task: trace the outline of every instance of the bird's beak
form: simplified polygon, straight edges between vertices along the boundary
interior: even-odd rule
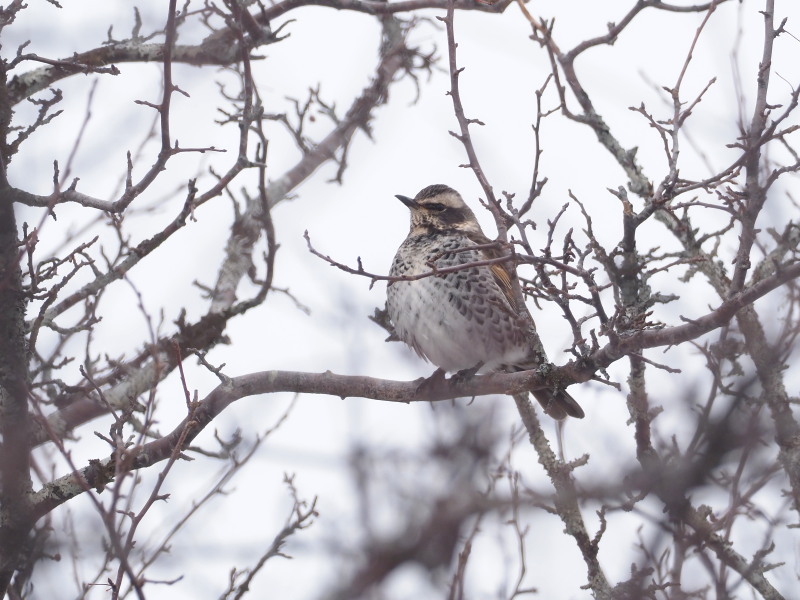
[[[419,207],[418,203],[411,198],[401,195],[396,195],[396,199],[397,198],[410,209],[414,209]]]

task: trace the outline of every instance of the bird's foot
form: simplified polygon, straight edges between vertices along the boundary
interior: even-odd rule
[[[483,362],[479,362],[473,367],[461,370],[455,373],[450,379],[451,382],[455,384],[460,384],[469,382],[473,378],[483,365]]]
[[[422,380],[416,388],[416,395],[423,397],[430,395],[429,393],[442,385],[445,380],[445,371],[438,367],[431,376]]]

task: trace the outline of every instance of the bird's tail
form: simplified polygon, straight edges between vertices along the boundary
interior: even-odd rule
[[[562,420],[569,416],[576,418],[584,418],[585,414],[583,410],[574,398],[564,390],[557,390],[544,389],[531,392],[533,395],[542,406],[545,413],[557,420]]]

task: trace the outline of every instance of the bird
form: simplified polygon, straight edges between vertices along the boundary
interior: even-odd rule
[[[526,306],[514,298],[512,283],[516,271],[509,261],[485,263],[503,256],[503,252],[483,232],[474,214],[457,191],[444,184],[434,184],[424,188],[413,198],[401,195],[396,196],[410,211],[410,231],[396,252],[389,274],[386,308],[397,337],[444,372],[470,374],[502,371],[511,372],[534,369],[548,362],[542,345]],[[563,389],[543,389],[532,392],[547,414],[558,421],[567,417],[582,418],[586,415],[579,404]],[[483,264],[436,274],[435,270],[482,262]],[[430,276],[412,279],[433,272]]]

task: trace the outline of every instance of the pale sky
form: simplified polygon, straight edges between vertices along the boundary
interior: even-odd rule
[[[338,271],[307,252],[302,234],[307,229],[317,250],[353,266],[360,255],[367,270],[385,273],[408,228],[408,212],[393,195],[412,195],[431,183],[446,183],[460,191],[492,237],[496,231],[477,199],[483,194],[472,172],[457,166],[466,161],[462,146],[447,132],[457,128],[443,70],[422,81],[418,103],[410,80],[393,86],[389,104],[374,111],[372,142],[361,131],[354,137],[342,186],[328,183],[336,167],[325,165],[297,190],[297,199],[280,204],[273,212],[280,247],[274,280],[312,311],[308,316],[281,293],[227,328],[232,344],[218,346],[207,357],[231,376],[270,369],[359,374],[402,380],[430,375],[433,369],[401,344],[384,344],[386,333],[366,318],[385,301],[385,286]],[[395,406],[374,401],[302,396],[286,424],[272,436],[233,485],[236,493],[215,501],[173,545],[175,561],[156,567],[155,574],[166,579],[185,573],[187,579],[171,587],[148,587],[148,598],[215,598],[224,588],[230,567],[251,565],[282,524],[290,504],[281,479],[291,472],[304,497],[319,496],[320,519],[286,546],[296,560],[276,561],[255,579],[255,598],[323,599],[326,582],[337,577],[339,562],[326,560],[325,546],[347,535],[358,515],[345,459],[355,443],[382,452],[407,452],[428,444],[434,428],[430,405]],[[536,91],[550,70],[545,52],[529,39],[530,27],[516,5],[503,14],[457,13],[456,22],[462,94],[467,116],[481,119],[486,127],[472,129],[477,150],[493,189],[526,197],[530,184]],[[9,169],[12,183],[40,195],[51,192],[53,159],[64,165],[84,113],[90,83],[97,80],[91,120],[71,171],[83,193],[110,198],[124,173],[126,151],[137,149],[152,120],[153,110],[133,103],[137,99],[158,101],[161,66],[123,64],[120,77],[76,76],[57,84],[64,93],[65,114],[31,138]],[[658,182],[665,167],[661,140],[640,114],[628,109],[643,103],[660,118],[670,117],[661,88],[675,83],[702,16],[645,11],[612,47],[594,48],[576,62],[578,73],[598,109],[626,147],[635,147],[647,173]],[[312,6],[291,12],[287,40],[260,50],[266,59],[254,64],[256,82],[268,113],[290,110],[286,96],[302,97],[319,82],[322,97],[342,111],[368,83],[380,40],[375,18]],[[691,117],[691,140],[682,140],[682,174],[691,179],[708,172],[693,145],[700,146],[713,168],[727,164],[738,130],[731,54],[737,48],[749,112],[761,35],[759,1],[720,6],[701,37],[683,83],[689,100],[713,77],[718,78]],[[555,114],[543,121],[541,172],[549,181],[531,216],[539,225],[535,244],[543,245],[547,222],[573,194],[588,207],[599,238],[613,247],[621,232],[620,204],[607,190],[626,185],[626,177],[588,130]],[[187,180],[211,163],[223,168],[235,157],[236,129],[216,127],[219,81],[236,90],[234,78],[215,69],[175,66],[174,80],[191,97],[173,96],[172,132],[182,145],[228,147],[228,155],[179,156],[136,206],[154,209],[125,222],[134,242],[148,236],[180,209]],[[213,284],[232,217],[231,202],[221,197],[198,210],[196,220],[170,242],[170,260],[145,261],[131,275],[152,315],[164,310],[163,332],[170,332],[182,305],[194,317],[207,307],[192,281]],[[573,458],[589,452],[592,468],[580,474],[589,482],[617,477],[636,464],[631,427],[626,422],[624,364],[609,369],[622,391],[592,383],[569,388],[587,412],[584,421],[570,421],[564,431],[565,453]],[[57,58],[101,44],[111,22],[117,37],[126,36],[132,22],[132,3],[83,0],[77,12],[34,1],[18,23],[4,32],[3,56],[12,56],[18,43],[31,38],[30,51]],[[586,599],[577,551],[558,518],[533,516],[528,546],[529,573],[542,599]],[[535,0],[527,5],[533,13],[556,17],[555,36],[564,51],[587,37],[604,34],[608,22],[618,20],[634,2]],[[131,288],[120,281],[104,300],[107,317],[97,326],[96,343],[111,355],[132,354],[148,336]],[[652,401],[664,405],[659,431],[681,441],[685,401],[676,391],[702,379],[702,358],[686,350],[654,353],[652,359],[682,366],[681,380],[651,370]],[[183,463],[169,481],[170,502],[155,508],[143,530],[155,534],[180,515],[213,477],[214,463]],[[247,439],[271,426],[292,398],[279,396],[242,399],[214,423],[223,438],[239,428]],[[612,583],[629,577],[637,526],[649,523],[648,515],[613,516],[600,558]],[[496,598],[503,545],[514,541],[501,536],[480,541],[469,576],[474,598]],[[572,338],[567,324],[552,304],[533,314],[551,361],[563,365]],[[777,40],[772,93],[780,103],[799,79],[798,40],[785,35]],[[699,280],[696,293],[657,310],[665,322],[703,314],[715,299]],[[91,210],[63,206],[43,228],[44,245],[87,224]],[[391,599],[442,597],[411,567],[396,574],[389,589]],[[299,157],[287,135],[274,125],[268,160],[270,177],[276,178]],[[107,424],[91,423],[81,429],[76,462],[107,455],[108,449],[91,431],[107,431]],[[531,487],[547,491],[549,485],[531,450],[523,446],[513,461]],[[787,567],[770,575],[784,593],[796,587],[797,538],[780,547]],[[445,32],[433,22],[419,25],[410,38],[425,50],[436,46],[446,68]],[[172,376],[158,390],[166,398],[174,392],[174,410],[160,414],[164,432],[171,429],[184,411],[178,378]],[[217,385],[216,377],[190,360],[186,362],[190,386],[202,397]],[[505,432],[517,421],[509,398],[481,398],[477,402],[493,408]],[[166,2],[143,5],[144,30],[161,25]],[[561,224],[581,238],[584,225],[576,206],[570,206]],[[796,24],[800,5],[783,1],[778,10]],[[37,592],[52,599],[74,597],[55,586]],[[652,246],[672,243],[654,222]],[[140,163],[141,171],[153,161],[156,145],[149,145]],[[20,210],[19,221],[39,222],[39,212]],[[319,115],[311,133],[327,131],[328,119]],[[587,525],[598,527],[593,507],[585,508]],[[211,445],[214,428],[209,428],[196,442]],[[86,498],[70,503],[73,511],[89,507]],[[78,381],[78,363],[63,374]],[[31,109],[19,106],[18,119],[30,118]],[[551,88],[544,101],[549,109],[556,103]],[[657,520],[662,507],[644,504]],[[384,524],[391,530],[393,515],[388,510]],[[737,39],[740,17],[746,32]],[[106,597],[99,588],[89,598]],[[426,11],[431,19],[444,11]]]

